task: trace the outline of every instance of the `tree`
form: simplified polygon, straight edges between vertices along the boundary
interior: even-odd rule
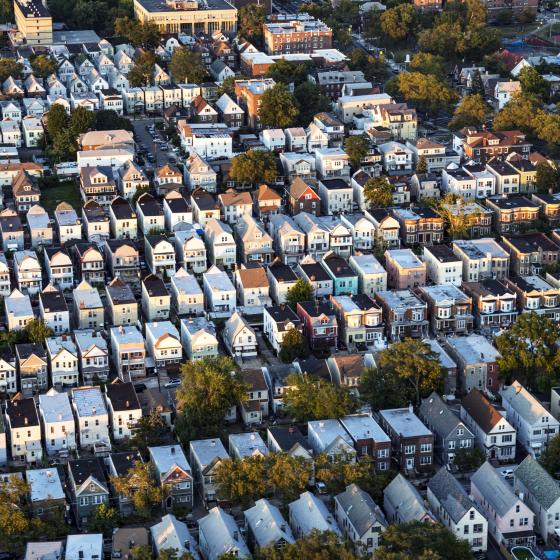
[[[231,180],[241,183],[249,183],[253,184],[262,183],[269,183],[275,180],[277,173],[276,161],[273,153],[266,150],[256,150],[252,149],[238,155],[233,158],[229,175]]]
[[[98,131],[105,130],[112,130],[123,129],[133,132],[133,125],[129,119],[118,114],[116,111],[107,109],[102,109],[94,112],[95,121],[94,122],[93,129]]]
[[[149,49],[154,49],[160,43],[161,35],[157,26],[152,22],[142,23],[132,17],[125,16],[115,19],[114,26],[114,33],[127,39],[136,47],[141,47]]]
[[[174,49],[169,66],[172,75],[175,81],[181,83],[200,83],[208,73],[202,61],[201,54],[188,49],[184,47],[179,47]]]
[[[160,504],[162,500],[162,492],[160,487],[156,484],[153,475],[151,463],[143,463],[138,461],[131,467],[127,473],[119,476],[111,476],[110,481],[116,493],[131,500],[135,513],[144,519],[151,519],[154,508]]]
[[[319,86],[309,81],[305,81],[294,88],[294,97],[298,106],[299,110],[298,124],[304,127],[307,127],[315,115],[321,112],[327,112],[331,110],[332,106],[330,98],[322,94]]]
[[[365,184],[363,193],[365,200],[371,208],[382,208],[390,206],[393,200],[392,193],[392,186],[386,176],[381,176],[379,177],[373,177],[368,179]]]
[[[359,135],[353,135],[345,137],[344,146],[344,151],[348,154],[351,166],[355,169],[358,169],[362,160],[367,156],[371,146],[371,143],[367,135],[363,134]]]
[[[439,79],[445,79],[446,73],[443,57],[426,52],[420,52],[415,54],[412,58],[409,65],[409,71],[414,72],[418,72],[424,74],[431,74],[435,76]]]
[[[296,359],[301,359],[306,358],[309,354],[309,349],[304,335],[296,328],[291,328],[284,336],[281,346],[279,356],[282,361],[286,363],[292,362]]]
[[[166,426],[159,413],[155,410],[147,415],[143,415],[138,421],[135,427],[132,438],[133,443],[142,451],[146,451],[148,447],[153,446],[161,445],[163,441],[166,430]]]
[[[263,35],[263,26],[265,22],[266,16],[265,8],[264,4],[248,4],[239,8],[238,13],[238,35],[253,41],[261,42]]]
[[[443,380],[443,371],[440,364],[438,355],[424,342],[418,339],[406,338],[404,340],[397,342],[380,352],[377,360],[379,369],[389,371],[404,385],[413,388],[416,404],[420,404],[421,397],[441,388]]]
[[[286,128],[292,126],[300,113],[295,99],[292,93],[290,93],[284,84],[279,83],[264,92],[261,98],[261,105],[259,109],[259,117],[262,124],[267,127],[274,128]]]
[[[120,517],[117,509],[107,504],[103,503],[95,508],[88,522],[88,529],[92,532],[102,533],[106,535],[110,534],[114,528],[119,526],[120,522]]]
[[[63,106],[59,104],[53,104],[50,108],[47,114],[47,118],[46,131],[51,141],[54,141],[59,136],[63,134],[70,126],[70,119]]]
[[[20,79],[22,75],[23,65],[17,62],[12,58],[8,58],[0,57],[0,83],[2,83],[10,77],[10,76],[15,79]]]
[[[131,556],[131,560],[152,560],[153,558],[151,547],[148,545],[135,545],[130,549]],[[161,554],[160,557],[161,559]]]
[[[443,560],[453,558],[453,560],[472,560],[473,556],[468,542],[458,538],[445,527],[438,523],[426,523],[417,521],[396,525],[391,525],[381,534],[381,545],[374,553],[373,560],[406,560],[410,558],[421,560]]]
[[[25,513],[24,507],[24,501],[31,487],[24,481],[11,475],[8,480],[4,480],[0,481],[0,539],[3,549],[10,550],[14,550],[20,543],[24,541],[26,535],[30,529],[30,522]]]
[[[225,92],[231,99],[235,96],[235,81],[243,78],[236,76],[229,76],[223,80],[223,81],[219,86],[217,90],[217,94],[218,98],[222,96]]]
[[[534,132],[539,139],[548,144],[547,148],[550,153],[557,153],[560,142],[560,115],[547,113],[539,109],[534,117],[533,122]]]
[[[314,293],[313,286],[308,282],[302,278],[299,278],[292,287],[288,289],[286,296],[286,301],[289,306],[295,311],[297,308],[297,303],[307,301],[311,301],[314,297]]]
[[[193,439],[197,437],[214,436],[223,425],[226,412],[233,406],[245,400],[246,396],[246,387],[240,378],[237,365],[230,357],[220,356],[183,363],[181,367],[181,384],[177,391],[177,409],[181,415],[179,430],[184,439]]]
[[[360,385],[359,392],[362,400],[368,403],[373,410],[378,410],[392,408],[403,408],[413,401],[414,397],[414,392],[412,387],[404,385],[401,380],[394,375],[390,370],[372,367],[366,368],[360,380]]]
[[[45,339],[54,335],[53,330],[49,327],[41,320],[37,318],[33,318],[24,328],[24,335],[28,342],[33,343],[44,344]]]
[[[358,560],[359,556],[356,556],[351,547],[347,542],[343,541],[333,532],[320,532],[314,529],[310,534],[298,539],[295,543],[287,545],[281,548],[269,547],[259,549],[255,556],[256,560],[292,560],[297,558],[299,560]]]
[[[82,134],[90,130],[95,120],[95,113],[86,109],[85,107],[77,107],[72,113],[70,122],[73,134],[77,137]]]
[[[265,76],[271,78],[277,83],[283,83],[286,85],[293,83],[297,85],[307,82],[307,75],[310,69],[308,65],[306,64],[290,62],[281,58],[271,66]]]
[[[519,23],[523,25],[535,22],[536,16],[536,10],[529,8],[524,8],[522,11],[516,14],[516,18]]]
[[[550,385],[557,377],[559,369],[559,355],[557,350],[556,343],[560,335],[560,328],[556,322],[546,316],[531,312],[520,314],[515,323],[507,330],[496,338],[495,344],[501,356],[498,358],[497,362],[501,376],[510,381],[516,380],[529,388],[537,388],[544,391],[550,390]]]
[[[560,434],[556,434],[549,442],[540,456],[539,461],[543,468],[552,476],[556,478],[560,470]]]
[[[517,129],[527,133],[532,133],[535,114],[536,114],[540,107],[539,101],[532,96],[520,94],[515,94],[512,99],[508,102],[502,110],[498,112],[494,118],[493,125],[494,130],[513,130]]]
[[[428,172],[428,166],[426,158],[423,154],[418,160],[416,167],[416,173],[419,174],[424,174]]]
[[[13,6],[13,2],[10,0],[0,0],[0,24],[11,23],[14,21]]]
[[[548,83],[541,75],[538,70],[530,66],[522,68],[518,76],[521,87],[522,94],[529,96],[534,96],[544,102],[548,101],[550,89]]]
[[[49,76],[55,72],[57,67],[56,62],[49,57],[41,54],[31,58],[31,65],[33,73],[36,77],[45,78]]]
[[[420,107],[427,111],[434,111],[449,108],[455,101],[458,95],[447,84],[430,74],[422,74],[418,72],[403,72],[398,75],[396,79],[396,84],[400,93],[405,100],[416,104]]]
[[[480,71],[476,69],[473,75],[471,83],[471,95],[478,94],[484,98],[485,90]]]
[[[312,420],[318,420],[326,418],[338,418],[354,412],[357,407],[356,399],[347,389],[328,383],[321,379],[313,379],[306,375],[293,375],[288,378],[288,388],[284,393],[284,409],[289,416],[299,422],[306,422]]]
[[[286,453],[273,453],[266,457],[267,468],[266,475],[272,495],[279,499],[284,503],[292,501],[298,497],[306,488],[312,473],[312,465],[307,461],[300,457],[294,457]]]
[[[221,499],[244,506],[264,496],[267,489],[267,475],[265,457],[259,454],[246,457],[242,459],[225,460],[220,462],[217,466],[214,474],[217,487],[217,494]]]
[[[560,178],[558,171],[545,161],[540,161],[536,167],[536,187],[539,193],[546,193],[558,190],[557,189]]]
[[[137,59],[134,65],[128,73],[127,77],[132,87],[142,87],[152,85],[154,78],[154,69],[156,61],[156,58],[154,54],[150,52],[143,52]]]
[[[456,450],[453,463],[460,472],[467,472],[474,471],[484,463],[486,459],[484,452],[478,448],[460,448]]]
[[[366,54],[364,50],[355,47],[350,53],[349,67],[353,70],[361,70],[366,78],[373,83],[383,83],[391,73],[383,55],[380,53],[376,56]]]
[[[473,210],[467,202],[461,197],[452,193],[448,193],[443,197],[434,203],[435,208],[436,206],[437,211],[444,220],[446,228],[452,240],[470,238],[470,232],[472,224],[478,219],[482,217],[482,213],[479,209]]]
[[[480,94],[474,94],[463,97],[454,112],[454,116],[452,120],[449,124],[449,127],[456,130],[468,126],[479,126],[484,123],[488,114],[491,112],[491,108]]]
[[[381,32],[395,42],[399,42],[405,40],[411,33],[414,20],[415,12],[414,8],[411,4],[405,3],[389,9],[382,13],[380,17]]]
[[[495,21],[498,25],[503,26],[512,24],[513,19],[513,15],[511,9],[502,9],[498,11],[495,15]]]

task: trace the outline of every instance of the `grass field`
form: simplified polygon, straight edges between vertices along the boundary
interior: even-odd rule
[[[41,190],[41,204],[48,213],[52,214],[59,203],[63,201],[69,203],[80,215],[80,210],[82,206],[78,183],[74,181],[65,181],[59,183],[55,186],[44,186]]]

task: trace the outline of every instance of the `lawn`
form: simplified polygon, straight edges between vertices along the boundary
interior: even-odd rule
[[[48,186],[44,185],[41,190],[41,204],[51,215],[59,203],[64,201],[68,203],[79,213],[82,206],[78,182],[73,181],[63,181],[54,186]]]
[[[513,558],[517,560],[533,560],[536,558],[532,552],[532,551],[524,547],[513,547],[511,551]]]

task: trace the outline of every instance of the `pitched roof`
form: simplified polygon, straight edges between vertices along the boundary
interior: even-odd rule
[[[495,468],[490,463],[486,462],[475,472],[471,476],[471,481],[476,487],[484,498],[491,506],[499,516],[503,516],[510,511],[519,500],[508,482],[496,472]]]
[[[472,389],[463,399],[461,405],[474,420],[485,432],[489,432],[491,430],[504,418],[483,394],[477,389]]]
[[[530,424],[534,424],[544,416],[551,416],[540,402],[516,380],[509,387],[505,387],[501,392],[502,398],[507,401],[510,405],[517,413],[521,417]]]
[[[240,281],[244,289],[255,288],[265,288],[269,287],[269,281],[264,268],[252,268],[248,269],[244,268],[242,269],[238,269],[237,272]]]
[[[423,399],[419,409],[420,415],[430,427],[434,431],[441,437],[445,437],[449,435],[452,430],[462,423],[460,419],[445,403],[438,394],[434,390],[427,398]]]
[[[554,503],[560,499],[560,483],[551,476],[531,455],[527,455],[514,472],[515,479],[520,481],[540,505],[545,509],[549,509]]]
[[[470,509],[475,507],[464,489],[454,476],[448,472],[447,467],[442,467],[428,483],[428,489],[433,493],[455,523],[459,522]]]
[[[369,494],[361,489],[355,484],[350,484],[345,491],[334,497],[346,514],[359,536],[363,536],[371,527],[378,523],[385,527],[387,526],[387,522],[383,514],[380,509]]]

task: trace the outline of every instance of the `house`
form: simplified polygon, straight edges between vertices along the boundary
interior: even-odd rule
[[[165,370],[166,368],[173,369],[174,364],[178,364],[182,358],[182,348],[178,331],[170,321],[161,321],[157,322],[145,322],[146,341],[146,345],[148,352],[153,359],[157,368],[161,368]]]
[[[510,256],[506,250],[492,238],[484,238],[475,240],[455,240],[452,245],[453,251],[461,260],[463,264],[463,280],[466,282],[477,282],[484,278],[490,278],[501,279],[509,276],[510,262]]]
[[[155,170],[153,181],[158,195],[164,195],[182,186],[182,175],[179,170],[169,164],[164,164],[163,166]]]
[[[261,219],[265,220],[274,215],[278,214],[283,205],[283,201],[281,196],[276,191],[265,184],[261,184],[257,190],[253,192],[253,203],[255,212]]]
[[[241,107],[236,103],[225,93],[216,101],[215,106],[218,112],[221,122],[224,122],[231,130],[237,130],[243,126],[245,113]]]
[[[39,299],[40,319],[56,334],[67,332],[70,330],[70,317],[66,301],[62,293],[49,285],[39,295]]]
[[[542,537],[545,542],[549,543],[557,538],[557,531],[560,527],[560,483],[548,473],[534,457],[528,455],[514,471],[514,489],[519,497],[523,496],[523,501],[533,511],[534,530]]]
[[[338,147],[329,147],[315,150],[315,166],[318,174],[321,180],[338,179],[344,180],[347,184],[347,188],[350,192],[342,192],[337,195],[333,195],[333,207],[335,211],[337,205],[344,205],[348,195],[351,203],[352,199],[352,188],[348,185],[350,178],[350,174],[349,157],[344,150]],[[327,203],[322,196],[322,209],[331,208],[331,204]],[[331,195],[329,195],[327,200],[331,200]],[[332,188],[337,188],[335,183]]]
[[[329,250],[330,242],[330,232],[329,227],[322,222],[318,216],[306,212],[302,212],[295,215],[293,219],[296,224],[306,235],[306,251],[312,259],[318,260],[324,257]]]
[[[199,188],[211,193],[215,193],[217,188],[217,173],[198,153],[194,152],[189,157],[184,168],[184,180],[186,184],[192,192]]]
[[[301,212],[305,212],[316,216],[320,215],[321,209],[321,198],[318,193],[314,190],[310,184],[300,177],[296,177],[291,183],[289,191],[289,203],[291,214],[295,216]]]
[[[236,244],[234,239],[232,230],[230,226],[216,219],[212,218],[206,222],[205,231],[205,237],[207,245],[207,254],[209,262],[213,265],[217,266],[221,266],[225,268],[232,268],[236,262]]]
[[[310,446],[316,455],[324,453],[327,457],[330,463],[342,462],[347,463],[355,463],[357,459],[357,452],[354,447],[352,439],[342,425],[335,419],[329,419],[325,420],[308,422],[308,441]]]
[[[57,206],[54,213],[55,222],[57,226],[58,238],[62,245],[68,241],[81,239],[82,235],[81,225],[81,221],[72,206],[65,202],[61,202]]]
[[[335,533],[338,537],[342,537],[341,532],[335,520],[328,510],[325,504],[317,496],[307,491],[302,493],[298,499],[288,504],[289,514],[289,523],[296,538],[300,538],[308,536],[313,531],[317,531],[321,532],[328,531]]]
[[[78,430],[78,440],[81,449],[91,449],[95,453],[105,453],[110,451],[111,447],[109,435],[109,419],[106,404],[99,387],[86,387],[72,388],[71,393],[72,405],[77,422]]]
[[[194,225],[189,225],[183,230],[175,232],[175,244],[177,260],[179,264],[189,272],[196,274],[200,274],[207,270],[206,247],[203,240],[197,233]]]
[[[342,295],[354,295],[358,293],[358,276],[349,265],[347,260],[337,254],[333,251],[330,251],[322,258],[321,263],[327,273],[333,281],[333,293],[335,296]]]
[[[333,286],[333,281],[324,268],[309,255],[307,255],[297,263],[296,268],[297,275],[302,278],[312,286],[314,296],[318,299],[332,295],[334,287]]]
[[[345,491],[334,497],[334,513],[338,526],[342,528],[343,536],[351,541],[357,554],[372,554],[380,544],[380,536],[387,527],[388,523],[382,511],[369,494],[353,483],[347,486]]]
[[[531,145],[526,139],[526,135],[518,130],[500,131],[501,132],[482,130],[478,131],[473,127],[466,127],[454,135],[453,142],[454,148],[459,148],[462,155],[469,159],[479,162],[485,162],[493,157],[502,158],[513,152],[527,158],[531,150]]]
[[[259,456],[263,457],[268,455],[269,451],[258,432],[251,432],[247,433],[229,434],[229,452],[232,458],[240,460],[253,456]]]
[[[72,289],[74,285],[74,267],[70,256],[65,248],[57,249],[50,247],[44,249],[45,266],[50,284],[59,290]]]
[[[514,290],[517,294],[518,308],[521,312],[534,312],[538,314],[542,314],[554,320],[558,317],[560,319],[559,299],[560,293],[557,287],[546,281],[541,276],[533,275],[528,276],[517,276],[511,279],[506,279],[505,282],[507,287]]]
[[[85,235],[88,241],[93,242],[103,242],[105,239],[110,237],[110,228],[109,217],[99,203],[94,200],[90,199],[84,205],[82,209],[82,223]]]
[[[496,195],[504,196],[517,195],[520,193],[520,175],[516,169],[507,161],[503,161],[495,159],[491,159],[486,164],[486,170],[493,175],[494,175],[496,184]]]
[[[511,100],[513,96],[521,91],[521,85],[519,81],[514,81],[510,80],[508,81],[498,81],[495,86],[494,91],[494,98],[497,104],[498,110],[502,110],[507,103]]]
[[[351,228],[346,227],[337,216],[326,216],[314,217],[310,215],[310,218],[324,227],[329,232],[329,244],[331,251],[344,258],[348,258],[352,253],[354,249],[353,244],[353,238]]]
[[[244,369],[241,375],[242,380],[246,387],[246,399],[239,405],[241,417],[245,425],[260,424],[264,418],[268,418],[269,414],[269,395],[268,386],[262,369]]]
[[[101,332],[89,329],[74,331],[74,338],[78,352],[79,362],[79,370],[84,384],[92,384],[95,380],[106,381],[109,374],[109,360],[107,343]]]
[[[273,239],[273,243],[276,253],[283,263],[288,265],[297,263],[304,256],[306,241],[306,234],[300,229],[292,218],[283,214],[275,214],[270,216],[268,221],[269,231]]]
[[[205,357],[217,357],[219,344],[216,335],[216,330],[213,322],[209,321],[203,317],[197,317],[181,320],[181,343],[186,356],[190,360],[194,360],[201,359]]]
[[[294,328],[301,329],[301,321],[297,314],[287,305],[283,304],[279,306],[264,307],[263,314],[263,332],[269,342],[277,354],[281,351],[284,338],[287,332]]]
[[[71,460],[68,463],[68,480],[72,497],[72,507],[78,526],[82,528],[87,527],[88,522],[96,509],[100,504],[109,504],[109,487],[99,458],[95,457],[94,458]],[[79,537],[82,542],[83,534]],[[75,558],[82,558],[78,554]],[[98,535],[102,540],[102,534]]]
[[[10,208],[4,208],[0,213],[0,230],[2,241],[2,249],[5,251],[21,251],[24,247],[24,230],[20,218],[16,212]]]
[[[424,473],[430,473],[433,469],[434,443],[434,435],[420,420],[413,412],[412,405],[408,408],[380,410],[379,414],[381,426],[390,438],[392,443],[392,455],[401,469],[406,472],[408,471]]]
[[[53,235],[52,226],[48,214],[42,206],[34,205],[28,210],[26,218],[30,233],[31,239],[31,247],[34,248],[41,246],[52,245],[53,241]]]
[[[252,314],[260,314],[265,306],[271,306],[271,301],[269,294],[269,281],[267,277],[266,272],[263,268],[247,268],[243,267],[236,270],[234,274],[234,282],[236,286],[238,301],[245,313]]]
[[[64,492],[59,474],[56,468],[50,468],[46,469],[32,469],[25,471],[25,477],[30,489],[28,494],[30,506],[33,517],[57,519],[57,515],[63,517],[66,511],[66,496]]]
[[[226,346],[231,355],[243,359],[257,356],[258,351],[258,343],[255,331],[251,328],[246,320],[236,310],[225,323],[223,334],[223,339]]]
[[[353,208],[353,190],[350,184],[346,181],[340,178],[322,178],[318,184],[318,193],[321,200],[321,210],[323,214],[330,215],[335,215],[352,212]]]
[[[45,448],[48,456],[54,456],[67,457],[69,453],[75,451],[77,446],[75,422],[70,402],[68,393],[64,392],[58,392],[52,387],[47,393],[39,395],[39,404],[38,408],[44,436]]]
[[[79,271],[81,279],[92,285],[105,284],[105,264],[102,252],[94,243],[74,242],[71,246],[75,268]]]
[[[270,285],[270,293],[273,300],[277,305],[280,305],[286,303],[289,289],[295,285],[298,279],[292,268],[276,259],[267,269],[267,275]]]
[[[456,286],[460,286],[463,279],[463,263],[448,245],[435,245],[433,246],[423,246],[423,260],[426,267],[427,278],[437,285],[450,284]]]
[[[391,141],[378,145],[378,150],[381,152],[383,165],[383,169],[390,175],[405,175],[411,173],[413,169],[413,151],[402,143]]]
[[[442,464],[452,466],[457,449],[473,449],[475,444],[475,436],[460,418],[449,407],[434,390],[427,398],[423,399],[419,408],[419,416],[426,426],[434,433],[435,439],[435,450]]]
[[[160,486],[165,490],[165,506],[166,510],[170,510],[174,507],[181,507],[189,509],[193,508],[193,489],[194,483],[191,468],[182,448],[179,444],[163,446],[148,447],[150,460],[154,468],[155,474]]]
[[[230,317],[234,311],[236,306],[236,292],[234,286],[226,273],[213,265],[203,275],[203,289],[209,311],[220,314],[225,317]]]
[[[205,440],[191,440],[189,444],[189,457],[196,482],[200,485],[201,492],[204,503],[207,506],[217,500],[216,492],[215,475],[217,466],[226,460],[230,459],[229,455],[219,439],[207,439]]]
[[[79,382],[78,375],[78,355],[76,346],[70,337],[66,335],[55,337],[50,337],[45,339],[45,343],[47,348],[48,362],[49,366],[51,383],[53,387],[59,387],[63,389],[72,386],[78,386]]]
[[[511,423],[517,431],[518,440],[533,457],[538,458],[547,446],[549,441],[560,431],[560,424],[557,419],[552,416],[537,399],[518,382],[514,381],[510,386],[505,387],[501,390],[502,402]]]
[[[134,428],[142,416],[142,410],[132,383],[123,383],[118,380],[106,385],[105,394],[112,436],[115,441],[122,441],[132,438]]]
[[[164,551],[171,550],[179,556],[189,554],[195,560],[201,560],[197,550],[198,548],[196,541],[190,532],[186,524],[180,521],[172,514],[167,514],[162,517],[161,521],[150,527],[150,531],[153,545],[158,557]]]
[[[267,499],[264,498],[256,501],[254,506],[244,511],[245,527],[249,545],[259,549],[267,547],[272,547],[276,549],[282,549],[285,545],[294,544],[295,540],[291,531],[279,509]]]
[[[519,545],[532,547],[537,539],[533,531],[534,515],[530,508],[523,502],[522,498],[518,497],[508,482],[496,470],[487,460],[476,472],[471,475],[471,494],[475,503],[488,520],[488,530],[497,543],[508,548]]]
[[[515,460],[516,437],[516,430],[478,389],[473,389],[462,399],[460,413],[461,418],[474,434],[477,446],[482,449],[489,460],[496,460],[500,462],[511,462]]]
[[[486,200],[486,206],[494,212],[493,219],[493,225],[496,232],[500,234],[514,233],[529,229],[535,229],[536,223],[539,216],[539,205],[524,197],[520,196],[514,196],[507,198],[490,198]]]
[[[271,426],[267,428],[267,446],[271,452],[278,453],[282,452],[287,454],[292,457],[299,457],[306,461],[312,462],[312,451],[309,446],[307,438],[303,436],[301,432],[297,426]]]
[[[154,198],[151,194],[146,192],[146,193],[141,194],[136,203],[136,211],[138,219],[138,223],[141,231],[146,235],[155,235],[161,233],[165,228],[165,219],[162,207]]]
[[[250,558],[251,555],[245,541],[239,531],[237,524],[232,516],[219,507],[215,507],[210,509],[207,515],[198,521],[199,531],[199,544],[205,560],[217,560],[225,554],[231,554],[238,558]]]
[[[78,286],[73,290],[74,322],[77,328],[91,328],[95,329],[103,327],[104,322],[104,307],[98,291],[89,284],[86,280],[82,280]]]
[[[41,428],[35,403],[32,398],[19,398],[16,396],[10,400],[6,401],[4,414],[6,423],[5,425],[10,444],[10,457],[12,462],[16,464],[41,464],[43,457],[43,452],[41,436]]]
[[[67,537],[65,554],[65,560],[95,560],[103,555],[103,533],[90,533],[83,535],[70,535]]]
[[[375,298],[381,307],[386,326],[386,333],[388,338],[392,341],[398,340],[402,337],[425,338],[428,330],[427,309],[427,303],[423,302],[417,295],[410,290],[400,290],[396,291],[380,291],[375,294]]]
[[[502,236],[502,245],[509,254],[510,258],[511,272],[518,276],[527,276],[535,274],[539,274],[543,267],[553,267],[559,262],[560,256],[560,246],[543,233],[538,232],[530,234],[526,234],[519,236]]]
[[[249,214],[243,214],[238,220],[235,227],[235,232],[238,245],[240,246],[243,263],[257,263],[266,264],[272,262],[274,253],[272,238],[260,224]]]
[[[126,325],[135,324],[138,320],[138,305],[133,292],[129,284],[125,284],[118,276],[112,280],[110,284],[105,287],[106,299],[108,307],[110,322],[112,326]]]
[[[442,467],[428,483],[427,498],[432,510],[443,525],[447,527],[459,539],[466,540],[474,553],[485,553],[488,546],[488,535],[489,523],[481,512],[480,505],[470,497],[460,483],[446,468]]]
[[[140,256],[138,246],[132,241],[127,239],[117,240],[105,240],[104,253],[106,258],[108,271],[113,278],[119,278],[126,282],[133,284],[138,283],[140,272]]]
[[[306,302],[298,302],[296,311],[303,325],[303,333],[306,338],[310,348],[313,350],[327,349],[332,347],[336,348],[338,336],[338,323],[335,311],[330,304],[312,301]]]
[[[13,255],[13,259],[14,273],[18,288],[22,292],[31,295],[38,294],[42,288],[42,269],[35,251],[25,250],[21,251],[16,251]]]
[[[415,209],[403,208],[396,208],[392,210],[394,216],[400,224],[401,233],[401,237],[404,243],[408,245],[430,245],[442,242],[444,231],[444,219],[429,207],[423,208],[413,208]]]
[[[173,308],[178,316],[193,316],[202,315],[204,311],[204,296],[199,284],[195,277],[187,272],[182,266],[171,279],[171,303]]]
[[[358,280],[358,293],[374,297],[376,292],[387,290],[387,272],[374,255],[366,254],[361,254],[359,255],[352,255],[349,259],[348,263],[352,270],[357,274]]]
[[[30,396],[35,393],[45,390],[48,386],[48,365],[46,353],[42,344],[36,343],[19,343],[15,345],[15,350],[18,374],[20,383],[21,391],[25,396]]]
[[[384,499],[384,509],[389,523],[402,524],[415,521],[420,522],[435,522],[433,515],[426,506],[424,501],[415,487],[400,472],[389,484],[383,491]]]
[[[15,355],[9,346],[7,346],[0,351],[0,392],[7,394],[11,399],[17,392],[17,385],[16,362]],[[0,432],[0,463],[1,465],[5,464],[5,434],[2,428]]]
[[[560,196],[556,193],[532,193],[531,200],[539,205],[540,209],[540,216],[550,225],[556,227],[558,226],[560,219]]]
[[[11,292],[11,286],[10,269],[6,258],[4,254],[0,252],[0,296],[5,298],[9,296]]]
[[[109,207],[109,217],[111,237],[115,239],[135,239],[138,237],[137,216],[129,202],[121,196],[117,196],[111,203]]]
[[[95,165],[91,166],[88,165],[80,168],[80,192],[82,200],[85,204],[88,200],[92,200],[100,204],[103,208],[107,208],[113,199],[117,196],[116,183],[114,179],[113,171],[111,167],[102,165],[98,166]]]
[[[31,207],[39,204],[41,195],[40,189],[37,183],[37,177],[30,175],[26,170],[19,170],[13,179],[12,184],[12,193],[14,201],[15,210],[20,214],[28,212]],[[4,143],[8,143],[4,134],[2,129]],[[5,121],[0,121],[0,128],[4,122]]]
[[[166,229],[172,232],[183,229],[188,224],[192,224],[192,209],[181,193],[176,190],[170,190],[165,196],[163,200],[163,207]]]
[[[141,332],[136,327],[131,325],[114,327],[110,330],[111,345],[114,364],[120,379],[127,382],[137,378],[145,376],[146,368],[146,351],[144,339]]]
[[[129,201],[131,201],[138,190],[144,190],[149,188],[149,181],[142,168],[135,161],[127,161],[123,166],[118,168],[117,182],[119,191],[122,196]]]
[[[388,283],[389,287],[400,290],[426,285],[426,265],[409,249],[392,249],[385,251],[385,267],[387,271]]]
[[[157,235],[149,235],[145,236],[145,257],[147,266],[152,274],[164,277],[171,277],[175,274],[176,268],[176,258],[174,246],[165,235],[159,234]]]
[[[437,335],[466,334],[472,331],[474,322],[474,317],[472,313],[472,300],[456,286],[452,284],[444,284],[433,286],[423,286],[418,288],[417,292],[420,297],[428,303],[428,314],[430,318],[430,324],[432,332]]]
[[[205,227],[206,223],[213,218],[220,220],[220,209],[215,197],[201,188],[198,188],[191,193],[191,202],[193,210],[193,218],[201,227]]]

